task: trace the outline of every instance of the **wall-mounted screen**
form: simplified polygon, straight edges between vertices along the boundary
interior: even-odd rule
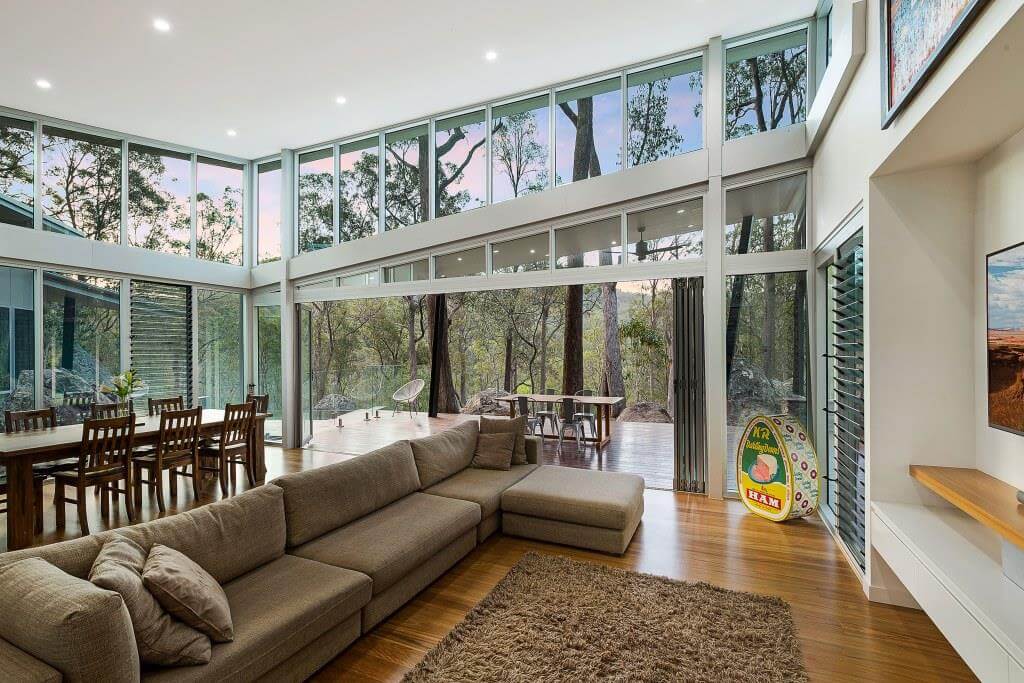
[[[1024,243],[990,254],[987,258],[987,349],[988,374],[988,412],[989,426],[1024,435]]]

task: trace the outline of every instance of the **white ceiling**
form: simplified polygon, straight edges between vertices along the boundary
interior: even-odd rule
[[[253,158],[447,110],[703,45],[711,35],[734,36],[811,15],[818,0],[780,0],[767,6],[764,0],[523,0],[509,2],[452,0],[361,2],[353,0],[91,0],[82,3],[59,0],[4,2],[0,64],[0,105],[237,156]],[[173,30],[161,35],[151,27],[155,16],[169,20]],[[34,85],[39,77],[52,81],[52,89],[44,92]],[[494,63],[482,59],[488,49],[500,55]],[[342,107],[334,102],[339,94],[349,99]],[[234,139],[225,134],[229,127],[239,131]]]

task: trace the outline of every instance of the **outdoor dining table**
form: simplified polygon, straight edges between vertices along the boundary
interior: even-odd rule
[[[6,466],[8,483],[7,502],[7,550],[15,550],[30,546],[33,540],[34,528],[33,503],[33,464],[49,462],[78,457],[84,428],[79,423],[46,429],[0,434],[0,465]],[[255,478],[261,482],[266,476],[263,423],[269,414],[260,412],[256,417],[251,453]],[[140,416],[136,420],[134,445],[139,446],[156,443],[159,434],[160,416]],[[206,438],[220,433],[224,420],[224,411],[219,409],[203,409],[200,433]]]
[[[593,406],[597,408],[596,435],[582,437],[585,441],[596,443],[597,447],[601,448],[609,442],[611,437],[610,414],[614,408],[624,403],[626,397],[602,396],[587,396],[548,394],[511,394],[511,395],[495,397],[499,401],[510,403],[510,417],[515,419],[518,400],[519,397],[524,396],[539,403],[561,404],[562,400],[571,397],[577,406]],[[557,438],[557,435],[541,434],[546,438]]]

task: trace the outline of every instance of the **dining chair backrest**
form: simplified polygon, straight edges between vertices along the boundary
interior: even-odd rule
[[[83,477],[90,474],[106,472],[118,467],[129,467],[134,438],[135,422],[133,414],[128,416],[88,420],[84,421],[78,468],[79,477]]]
[[[194,454],[198,448],[202,411],[201,406],[190,409],[180,410],[164,410],[160,412],[160,427],[157,445],[158,457],[163,459],[176,458]]]
[[[227,448],[247,443],[249,438],[254,414],[254,402],[236,404],[226,404],[221,435],[221,444],[223,448]]]
[[[595,396],[595,391],[588,389],[582,389],[574,393],[576,397],[588,397]],[[587,404],[583,404],[578,407],[579,412],[586,412],[593,413],[594,409],[593,405]]]
[[[56,409],[52,406],[44,409],[20,411],[4,411],[4,417],[5,431],[9,433],[57,427],[57,420]]]
[[[133,402],[130,400],[126,402],[102,403],[91,403],[91,415],[92,419],[101,419],[115,417],[126,412],[133,413]]]
[[[179,396],[166,398],[147,398],[148,408],[148,415],[153,416],[161,414],[164,410],[177,411],[181,411],[185,409],[184,398],[180,394]]]
[[[96,395],[94,391],[87,391],[83,392],[65,392],[63,396],[63,405],[80,408],[87,408],[96,400]]]
[[[254,408],[256,413],[267,413],[269,406],[269,394],[261,394],[249,393],[246,397],[246,403],[254,403]]]
[[[566,421],[571,421],[576,411],[576,403],[573,397],[563,397],[561,401],[562,419]]]

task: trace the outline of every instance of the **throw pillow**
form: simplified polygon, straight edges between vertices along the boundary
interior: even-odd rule
[[[140,663],[131,620],[122,598],[116,593],[102,589],[88,581],[73,576],[40,558],[28,558],[0,566],[0,638],[60,671],[67,683],[106,680],[133,682],[141,679]]]
[[[470,467],[483,469],[510,470],[513,454],[514,434],[508,432],[492,434],[479,434],[476,450]]]
[[[113,591],[121,595],[130,616],[140,659],[149,664],[169,666],[205,664],[211,660],[211,643],[208,637],[194,628],[173,619],[145,587],[142,576],[148,554],[137,544],[128,538],[120,537],[109,541],[102,547],[90,571],[89,580],[98,587]]]
[[[526,416],[520,416],[513,419],[481,416],[480,429],[480,434],[511,433],[515,434],[512,464],[517,465],[527,464],[527,457],[525,445]]]
[[[216,643],[233,641],[233,625],[228,600],[222,588],[204,569],[182,553],[166,546],[155,544],[151,549],[143,571],[143,583],[170,614],[195,629],[207,635]]]

